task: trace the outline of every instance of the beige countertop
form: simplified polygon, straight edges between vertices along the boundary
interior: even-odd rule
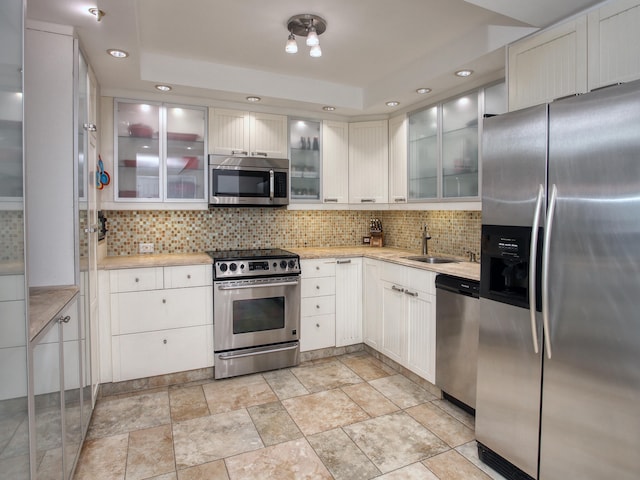
[[[288,248],[286,249],[300,255],[301,259],[357,257],[364,257],[383,260],[403,265],[475,280],[480,280],[480,264],[466,261],[462,258],[443,255],[433,255],[454,258],[457,263],[435,264],[430,264],[409,260],[405,257],[420,254],[415,251],[386,247],[363,247],[320,247]],[[106,257],[99,262],[99,268],[107,270],[133,268],[206,264],[212,264],[212,258],[207,253],[190,253],[186,254],[147,254],[143,255]]]
[[[286,249],[299,255],[302,259],[355,257],[359,256],[382,260],[403,265],[456,276],[473,280],[480,281],[480,264],[469,262],[459,257],[453,257],[449,255],[443,255],[433,254],[432,256],[452,258],[456,260],[456,263],[434,264],[430,264],[409,260],[404,257],[419,255],[420,253],[415,251],[386,247],[373,247],[364,246],[360,247],[320,247],[288,248]]]
[[[109,256],[102,259],[99,263],[98,268],[106,270],[149,267],[172,266],[207,264],[212,264],[212,259],[207,253],[187,253],[185,254],[146,254],[127,256]]]
[[[73,284],[69,286],[39,287],[33,287],[29,288],[29,340],[32,341],[47,325],[54,318],[70,303],[79,292],[79,288]]]

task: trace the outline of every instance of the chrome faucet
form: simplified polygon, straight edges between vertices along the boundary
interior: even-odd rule
[[[431,237],[428,232],[427,227],[426,223],[424,226],[422,237],[422,255],[427,255],[428,253],[428,240],[432,238]]]

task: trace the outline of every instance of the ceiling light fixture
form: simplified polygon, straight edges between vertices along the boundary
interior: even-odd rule
[[[416,89],[416,93],[420,94],[424,94],[431,93],[432,89],[427,87],[423,87]]]
[[[401,103],[398,101],[390,101],[386,102],[386,105],[390,107],[394,107],[399,105]]]
[[[454,74],[459,77],[466,77],[470,76],[474,73],[473,70],[465,69],[454,72],[456,73]]]
[[[115,58],[125,58],[129,56],[129,53],[123,50],[115,49],[108,49],[107,52],[110,55]]]
[[[96,7],[97,8],[90,8],[88,9],[89,13],[95,16],[97,22],[100,22],[102,17],[105,15],[105,12]]]
[[[261,97],[255,96],[250,96],[246,97],[246,100],[250,102],[259,102],[261,99]]]
[[[155,85],[155,88],[160,91],[165,92],[171,91],[172,89],[172,87],[168,85]]]
[[[325,32],[327,25],[326,21],[321,17],[310,14],[299,14],[290,18],[287,22],[287,29],[289,33],[285,48],[286,53],[297,53],[298,49],[295,36],[301,36],[306,37],[306,45],[311,47],[309,51],[310,56],[316,58],[322,55],[319,39],[319,35]]]
[[[336,107],[332,106],[324,106],[321,108],[325,111],[335,111],[336,109]]]

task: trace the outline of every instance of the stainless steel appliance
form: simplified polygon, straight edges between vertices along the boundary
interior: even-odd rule
[[[300,264],[298,255],[280,249],[262,249],[208,252],[213,259],[214,295],[213,293],[215,374],[216,379],[297,365],[299,360],[300,286]]]
[[[436,374],[435,383],[443,391],[444,397],[471,412],[475,410],[478,335],[480,311],[479,298],[479,282],[448,275],[439,274],[436,278]]]
[[[483,140],[483,212],[481,272],[481,314],[476,413],[476,434],[481,459],[509,478],[569,479],[637,479],[640,472],[640,316],[640,106],[640,82],[632,82],[485,120]]]
[[[289,160],[273,158],[228,156],[210,154],[209,159],[209,204],[214,205],[274,206],[282,206],[289,204]]]

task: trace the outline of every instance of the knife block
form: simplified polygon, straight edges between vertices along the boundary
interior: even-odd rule
[[[383,247],[383,232],[370,231],[371,238],[370,243],[371,248],[372,247]]]

